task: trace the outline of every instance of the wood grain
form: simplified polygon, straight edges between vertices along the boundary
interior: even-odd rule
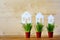
[[[33,37],[27,38],[20,36],[0,36],[0,40],[60,40],[60,36],[54,36],[53,38],[43,37],[39,38]]]

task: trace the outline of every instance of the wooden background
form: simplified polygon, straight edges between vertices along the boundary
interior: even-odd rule
[[[24,35],[22,36],[26,35],[24,33],[24,29],[22,28],[21,21],[21,15],[26,11],[27,11],[32,15],[33,27],[31,31],[31,35],[35,35],[35,31],[36,33],[35,28],[35,15],[39,12],[41,12],[44,16],[45,18],[44,21],[45,19],[44,23],[45,21],[43,31],[42,33],[42,36],[46,35],[45,36],[47,35],[46,25],[47,27],[47,16],[50,14],[54,15],[55,19],[56,27],[54,31],[54,35],[60,35],[60,21],[59,23],[60,19],[59,16],[60,18],[60,0],[0,0],[0,35]]]

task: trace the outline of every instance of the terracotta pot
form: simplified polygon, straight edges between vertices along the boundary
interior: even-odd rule
[[[36,32],[36,36],[37,38],[41,38],[41,32]]]
[[[26,38],[30,38],[30,32],[25,32]]]
[[[53,32],[48,32],[48,36],[49,38],[53,38]]]

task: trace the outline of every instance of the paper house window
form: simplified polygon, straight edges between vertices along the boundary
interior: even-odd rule
[[[31,14],[30,13],[26,11],[26,12],[23,13],[22,18],[22,22],[23,24],[27,23],[31,23],[32,19],[31,21]]]
[[[43,17],[42,13],[38,12],[40,13],[37,13],[36,18],[36,23],[44,23],[44,15]]]

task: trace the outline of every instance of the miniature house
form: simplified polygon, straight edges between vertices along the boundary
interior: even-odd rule
[[[36,18],[36,23],[39,22],[40,23],[44,23],[44,15],[43,17],[42,13],[38,12],[40,13],[37,13]]]
[[[26,12],[23,13],[22,18],[22,22],[23,24],[27,23],[31,23],[32,22],[31,18],[31,14],[30,13],[26,11]]]

